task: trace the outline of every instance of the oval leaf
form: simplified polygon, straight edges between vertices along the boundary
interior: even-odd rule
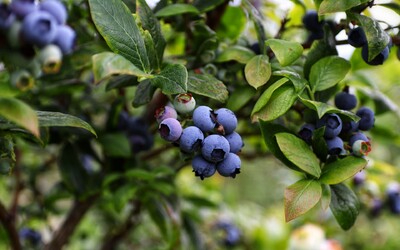
[[[94,23],[97,29],[113,52],[121,55],[133,63],[136,67],[145,72],[150,72],[150,65],[147,54],[144,41],[138,26],[128,7],[122,1],[116,0],[89,0],[90,11]]]
[[[150,79],[151,83],[155,86],[161,89],[164,94],[173,94],[186,93],[187,89],[188,73],[186,67],[180,64],[168,64],[158,75],[154,75],[154,78]]]
[[[270,79],[271,75],[271,63],[270,65],[268,56],[264,55],[258,55],[254,57],[246,64],[245,69],[245,75],[246,79],[250,85],[257,89],[259,87],[265,84]]]
[[[331,191],[330,186],[325,184],[321,184],[322,191],[321,202],[321,206],[323,210],[327,210],[329,207],[331,200]]]
[[[354,224],[356,220],[359,213],[360,204],[356,196],[353,191],[343,184],[338,184],[336,185],[331,185],[331,200],[330,207],[337,221],[343,230],[347,230],[351,228]]]
[[[99,142],[101,143],[103,148],[103,152],[108,156],[113,157],[122,157],[127,158],[131,156],[131,149],[129,140],[126,134],[120,133],[113,133],[111,134],[106,134],[102,136],[99,138]]]
[[[170,4],[163,8],[158,11],[155,15],[157,17],[165,17],[170,16],[179,15],[187,13],[199,14],[200,13],[198,9],[194,6],[190,4]]]
[[[271,49],[274,53],[281,66],[287,66],[291,64],[295,61],[301,56],[303,52],[303,48],[301,44],[296,42],[292,42],[278,39],[270,39],[265,42],[265,43],[268,47],[269,45]]]
[[[255,53],[251,50],[245,47],[239,46],[233,46],[226,49],[220,54],[218,56],[216,59],[217,62],[219,62],[236,61],[240,63],[245,64],[252,59],[255,55]]]
[[[227,89],[223,82],[219,80],[212,75],[208,74],[197,74],[190,71],[188,79],[188,92],[208,97],[223,103],[227,100],[229,94]]]
[[[327,113],[331,113],[340,114],[346,116],[352,120],[356,122],[360,120],[361,119],[357,115],[352,112],[344,110],[339,109],[335,107],[322,102],[308,100],[301,97],[299,97],[302,103],[309,108],[315,110],[317,113],[319,118],[322,118],[323,115]]]
[[[9,97],[11,98],[3,97],[0,100],[0,115],[10,121],[26,129],[30,132],[37,137],[39,137],[39,124],[37,115],[35,111],[29,106],[25,103],[15,98]]]
[[[320,177],[321,171],[319,164],[319,161],[317,157],[310,148],[306,142],[294,135],[289,133],[279,133],[275,135],[280,149],[288,160],[290,161],[307,173],[312,175],[316,177]]]
[[[366,160],[362,158],[353,156],[349,156],[335,161],[324,166],[322,174],[319,180],[323,183],[328,184],[336,184],[340,183],[353,176],[358,172],[362,170],[367,164]]]
[[[92,59],[94,79],[96,84],[103,80],[115,75],[119,75],[121,74],[128,75],[132,75],[140,77],[151,77],[151,75],[147,74],[138,68],[124,57],[120,55],[110,52],[105,52],[97,54],[92,56]]]
[[[286,223],[296,218],[305,213],[315,206],[319,201],[321,197],[322,193],[321,185],[317,181],[313,180],[301,180],[286,188],[284,194],[285,217]]]
[[[318,61],[311,67],[310,76],[310,82],[314,91],[321,91],[329,88],[333,86],[339,82],[339,81],[343,80],[346,75],[350,69],[351,65],[348,61],[340,57],[336,56],[330,56],[322,58]]]
[[[342,12],[364,3],[368,2],[370,0],[338,0],[326,0],[322,1],[319,7],[318,12],[321,16],[322,15],[329,13]]]

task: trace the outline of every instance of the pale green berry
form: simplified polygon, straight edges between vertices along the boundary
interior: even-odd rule
[[[176,96],[174,100],[173,105],[178,113],[184,114],[188,114],[192,112],[194,109],[196,105],[196,102],[192,95],[189,93],[183,93],[185,94],[180,94]]]

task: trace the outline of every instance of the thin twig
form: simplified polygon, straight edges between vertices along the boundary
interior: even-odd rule
[[[10,243],[13,250],[20,250],[22,249],[18,233],[15,227],[14,221],[12,217],[8,212],[6,208],[2,202],[0,202],[0,220],[9,236]]]

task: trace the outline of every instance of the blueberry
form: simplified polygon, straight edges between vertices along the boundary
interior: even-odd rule
[[[62,62],[62,53],[58,46],[51,44],[49,44],[40,50],[38,56],[40,64],[41,64],[42,70],[45,74],[53,73],[57,73],[60,70]]]
[[[319,22],[318,14],[316,11],[312,10],[311,11],[307,11],[307,13],[303,16],[302,21],[304,25],[305,28],[310,31],[317,31],[321,29],[322,24],[323,23]]]
[[[230,177],[235,178],[237,173],[238,175],[240,172],[241,161],[238,155],[237,155],[233,153],[229,153],[225,159],[217,164],[217,172],[222,176],[226,177]]]
[[[233,132],[236,129],[238,121],[234,113],[230,110],[226,108],[220,108],[214,112],[216,116],[217,123],[223,127],[223,130],[225,134],[229,134]]]
[[[355,95],[345,92],[341,92],[337,94],[336,95],[334,101],[337,108],[344,110],[349,110],[354,109],[357,105],[357,99]]]
[[[10,7],[14,14],[19,18],[21,18],[21,19],[34,12],[38,10],[37,5],[36,5],[34,0],[14,0],[10,2]]]
[[[44,47],[45,45],[49,44],[53,41],[56,36],[57,32],[57,24],[55,19],[51,15],[46,12],[42,11],[35,11],[30,14],[24,18],[22,26],[22,34],[26,42],[40,47]]]
[[[364,183],[366,179],[366,175],[365,171],[361,171],[357,173],[356,173],[353,178],[353,183],[355,186],[359,186],[363,184]]]
[[[128,137],[132,151],[135,153],[137,153],[141,151],[145,151],[150,149],[153,146],[154,140],[151,134],[147,133],[136,134],[132,134],[128,135]]]
[[[368,155],[368,154],[371,150],[371,146],[369,141],[359,140],[357,140],[352,144],[352,148],[353,154],[357,156],[361,156]]]
[[[298,133],[299,137],[301,138],[308,143],[311,143],[312,139],[313,132],[315,129],[315,125],[310,123],[305,123],[300,129]]]
[[[325,126],[325,130],[324,137],[329,138],[333,138],[337,136],[341,132],[342,128],[342,122],[341,118],[338,115],[334,114],[325,114],[321,119],[317,121],[317,127],[319,128]]]
[[[227,140],[229,142],[230,148],[230,152],[232,153],[236,153],[240,152],[240,151],[244,145],[243,141],[240,135],[236,132],[233,132],[224,136]]]
[[[362,48],[362,57],[365,62],[370,65],[380,65],[388,58],[389,54],[389,47],[387,46],[374,58],[370,61],[368,61],[368,44],[365,44]]]
[[[261,54],[261,48],[258,42],[256,42],[250,45],[250,49],[256,54],[258,55]]]
[[[219,229],[221,229],[224,231],[223,240],[223,244],[228,247],[233,247],[239,243],[240,241],[241,234],[239,229],[236,226],[231,223],[227,222],[220,222],[215,226]]]
[[[335,137],[331,139],[326,139],[327,149],[328,147],[328,153],[331,155],[340,155],[344,150],[344,145],[343,140],[339,137]]]
[[[387,192],[386,190],[388,204],[391,212],[395,214],[400,214],[400,187],[398,183],[393,183],[388,185]]]
[[[27,241],[33,245],[38,245],[41,241],[42,240],[41,235],[40,233],[30,228],[22,228],[19,232],[19,236],[23,241]]]
[[[159,128],[159,132],[162,138],[170,142],[174,142],[178,140],[180,137],[182,133],[182,127],[178,120],[173,118],[167,118],[160,123]]]
[[[358,132],[354,134],[350,137],[349,141],[349,145],[352,146],[353,146],[353,145],[355,141],[360,140],[364,141],[369,142],[369,140],[367,136],[361,132]]]
[[[365,131],[367,131],[371,129],[374,125],[375,119],[374,113],[370,108],[366,107],[361,107],[355,114],[361,118],[358,122],[358,129]]]
[[[175,108],[177,111],[178,112],[182,114],[188,114],[192,112],[194,110],[196,103],[195,99],[193,97],[190,93],[186,93],[184,94],[180,94],[175,97],[174,100],[173,104]]]
[[[179,143],[180,148],[183,152],[190,153],[191,153],[198,150],[201,146],[204,139],[204,135],[202,131],[197,127],[193,126],[189,126],[183,130],[182,134],[180,138]]]
[[[203,132],[207,132],[211,131],[215,128],[216,124],[216,119],[215,115],[213,111],[210,107],[206,106],[199,106],[194,110],[193,115],[193,119],[194,125],[201,129]]]
[[[145,121],[141,118],[137,117],[127,117],[124,115],[120,117],[122,124],[124,124],[129,141],[133,152],[137,153],[141,151],[145,151],[151,148],[154,143],[154,139],[152,134],[148,130],[148,126]],[[124,113],[128,114],[125,111]]]
[[[348,34],[348,42],[351,46],[356,47],[363,47],[366,43],[367,45],[367,39],[364,31],[362,27],[356,27],[358,28],[351,29]]]
[[[58,24],[65,24],[67,17],[67,11],[65,7],[60,1],[56,0],[44,0],[46,1],[42,1],[39,5],[40,10],[42,10],[47,12],[54,16],[55,19],[57,20]]]
[[[127,111],[121,111],[118,116],[118,118],[117,125],[116,125],[119,130],[127,130],[129,126],[129,122],[130,116]]]
[[[72,52],[74,48],[76,40],[76,34],[74,30],[70,27],[66,25],[62,25],[58,27],[56,35],[53,42],[55,44],[59,47],[64,55],[68,54]]]
[[[176,110],[173,108],[169,106],[165,106],[165,107],[158,109],[156,111],[155,117],[158,123],[160,123],[164,120],[168,118],[172,118],[177,119],[178,116]]]
[[[209,161],[214,163],[219,162],[225,159],[228,155],[230,151],[230,147],[229,143],[226,138],[220,135],[214,134],[213,134],[206,137],[203,142],[202,149],[202,154],[205,159]]]
[[[372,217],[376,217],[379,216],[382,210],[384,204],[383,203],[381,199],[377,198],[373,198],[371,202],[370,210],[370,214]]]
[[[15,20],[15,16],[12,12],[8,5],[4,3],[3,3],[1,4],[0,5],[0,30],[4,30],[8,29],[12,25]]]
[[[202,155],[196,155],[192,160],[192,165],[193,171],[195,174],[195,176],[199,176],[202,180],[207,177],[210,177],[215,174],[216,170],[216,164],[208,161],[203,158]]]
[[[358,123],[355,123],[357,122],[350,120],[352,121],[343,121],[342,124],[342,129],[340,135],[343,136],[350,134],[356,131],[357,131],[358,127]]]

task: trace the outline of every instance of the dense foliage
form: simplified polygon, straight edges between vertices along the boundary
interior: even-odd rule
[[[399,117],[397,91],[400,20],[381,20],[373,14],[376,9],[398,17],[400,5],[397,1],[382,3],[372,0],[256,1],[243,0],[235,3],[227,0],[159,1],[152,7],[144,0],[13,0],[0,2],[0,167],[0,248],[9,246],[14,249],[142,249],[217,249],[225,247],[243,249],[312,249],[337,249],[353,247],[359,249],[398,249],[391,219],[400,213],[399,155],[400,145]],[[365,233],[368,223],[377,223],[376,229],[388,240],[366,243],[373,231]],[[346,236],[342,230],[350,230]]]

